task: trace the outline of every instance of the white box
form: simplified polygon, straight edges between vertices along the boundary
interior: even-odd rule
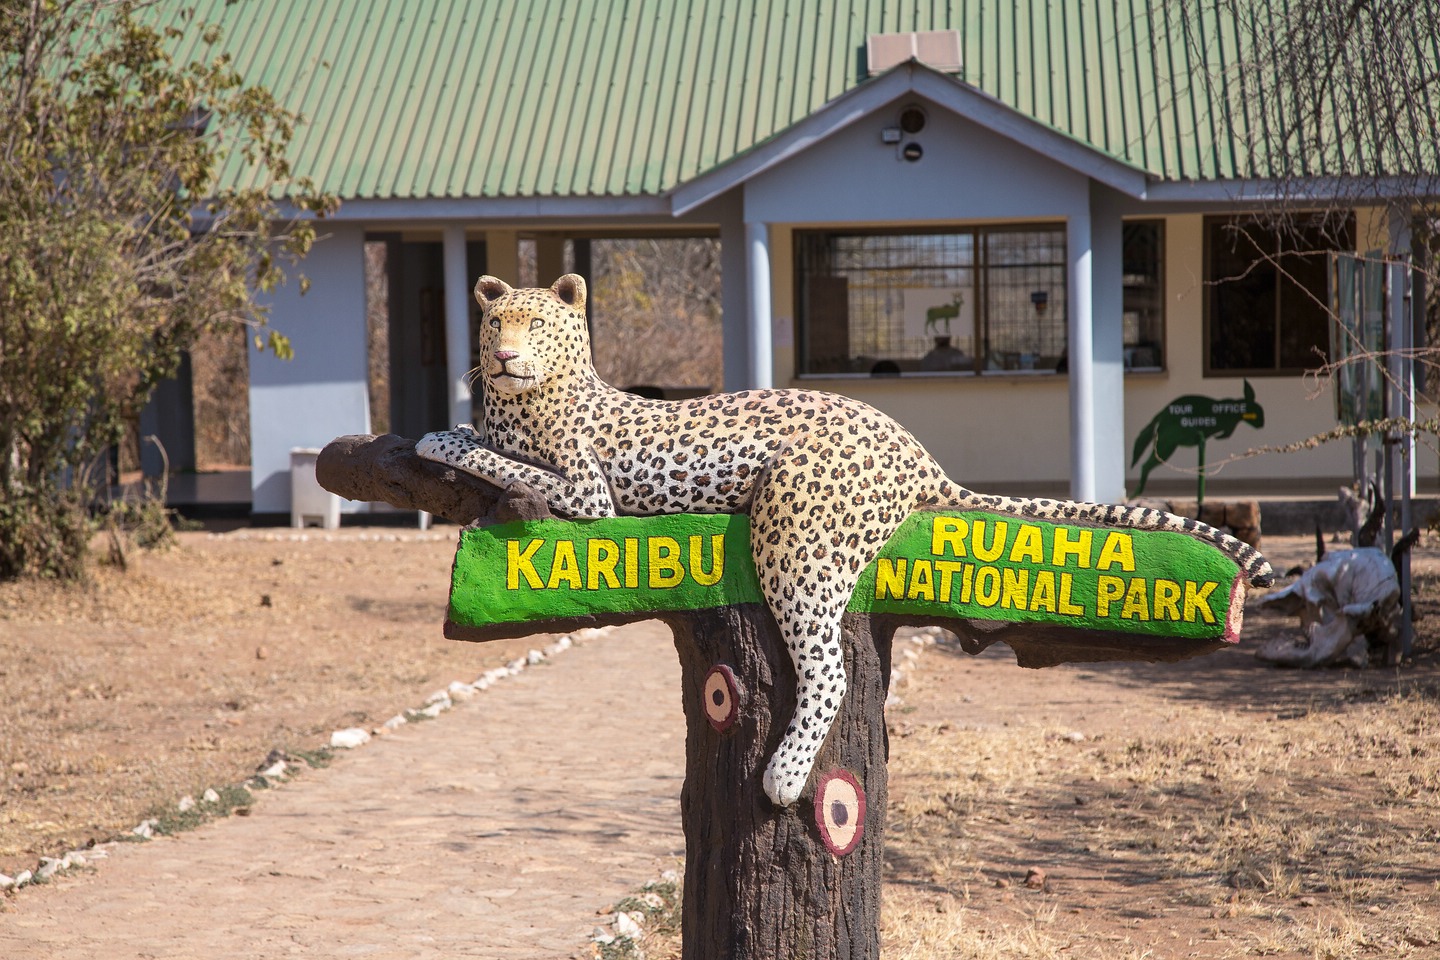
[[[322,488],[316,477],[316,461],[320,452],[319,448],[292,448],[290,452],[291,468],[291,520],[293,528],[303,528],[308,520],[317,520],[324,529],[337,529],[340,524],[340,496]]]

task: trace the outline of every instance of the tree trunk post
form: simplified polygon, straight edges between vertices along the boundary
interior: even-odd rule
[[[895,618],[849,613],[842,623],[848,689],[839,715],[818,758],[810,786],[797,804],[782,811],[762,791],[763,771],[796,708],[796,677],[772,615],[762,603],[744,603],[709,609],[656,614],[671,628],[682,671],[682,696],[686,722],[686,774],[680,802],[686,853],[682,935],[684,960],[754,960],[803,957],[818,960],[872,960],[879,955],[878,919],[887,793],[888,741],[884,716]],[[476,517],[540,519],[548,514],[543,502],[522,488],[503,492],[477,479],[416,457],[413,441],[389,435],[340,437],[325,447],[317,463],[317,478],[328,489],[350,499],[380,500],[464,523]],[[817,807],[815,794],[824,784],[831,788]],[[726,721],[722,706],[735,707]]]
[[[794,806],[780,811],[762,790],[762,773],[796,707],[795,673],[770,612],[763,605],[747,604],[667,616],[681,664],[684,707],[687,725],[686,774],[681,803],[686,846],[682,956],[687,960],[753,960],[794,957],[869,960],[879,955],[878,918],[887,794],[888,743],[884,715],[893,627],[876,631],[869,615],[847,614],[844,625],[848,689],[838,718],[817,761],[810,788]],[[723,720],[730,698],[737,700],[730,723]],[[721,666],[729,669],[735,684],[727,686]]]

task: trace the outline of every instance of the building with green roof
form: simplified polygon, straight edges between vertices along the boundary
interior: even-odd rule
[[[1410,104],[1419,149],[1392,151],[1346,132],[1365,119],[1340,97],[1316,114],[1312,141],[1275,135],[1284,104],[1246,65],[1255,24],[1214,10],[1183,18],[1175,0],[865,0],[820,4],[791,0],[201,0],[197,17],[223,26],[223,46],[246,76],[307,117],[290,147],[294,170],[343,201],[305,265],[310,293],[285,288],[271,300],[273,322],[293,338],[295,361],[251,355],[253,511],[289,511],[289,450],[369,430],[363,253],[367,237],[399,243],[400,285],[444,291],[414,323],[433,327],[395,383],[395,427],[413,433],[471,419],[473,283],[481,272],[516,279],[518,241],[534,239],[542,283],[565,271],[564,243],[608,236],[718,236],[722,247],[724,388],[802,386],[850,394],[882,408],[910,427],[956,478],[976,489],[1118,501],[1125,496],[1131,443],[1154,414],[1180,395],[1240,398],[1248,381],[1267,414],[1263,431],[1233,438],[1221,453],[1304,438],[1336,424],[1329,387],[1303,375],[1329,347],[1327,258],[1261,261],[1234,233],[1236,218],[1297,198],[1328,214],[1301,221],[1297,242],[1307,249],[1409,251],[1411,239],[1397,200],[1433,190],[1437,102]],[[1236,462],[1211,484],[1212,491],[1318,488],[1350,475],[1350,449],[1337,446]],[[1263,247],[1273,234],[1256,222],[1246,238]],[[1364,205],[1345,201],[1361,181],[1370,192]],[[238,185],[250,174],[238,161],[225,176]],[[181,56],[208,53],[191,33]],[[1179,491],[1194,479],[1170,474]]]

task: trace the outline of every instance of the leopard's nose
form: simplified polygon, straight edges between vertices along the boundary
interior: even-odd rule
[[[503,363],[508,361],[518,356],[518,352],[509,350],[500,350],[494,352],[494,357]]]

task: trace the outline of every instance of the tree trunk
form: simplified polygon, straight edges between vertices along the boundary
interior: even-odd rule
[[[844,625],[848,688],[840,714],[816,763],[810,787],[798,803],[786,810],[776,809],[761,789],[764,769],[796,707],[796,676],[771,614],[761,604],[668,615],[681,663],[687,731],[687,768],[681,803],[687,855],[683,915],[683,957],[687,960],[745,960],[765,958],[873,958],[879,956],[878,917],[887,789],[888,744],[884,718],[894,626],[864,615],[848,614]],[[825,842],[813,793],[837,769],[852,774],[863,795],[863,829],[853,850],[838,857]],[[706,711],[707,676],[722,663],[734,673],[740,705],[732,726],[718,731]],[[860,812],[852,807],[838,818],[844,821]]]

